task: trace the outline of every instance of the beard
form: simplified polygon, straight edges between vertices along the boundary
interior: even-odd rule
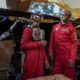
[[[68,19],[63,17],[59,18],[61,19],[61,23],[64,24],[68,21]]]

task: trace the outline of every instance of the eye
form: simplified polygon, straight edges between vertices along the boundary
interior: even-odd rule
[[[69,16],[66,14],[62,14],[62,16]]]

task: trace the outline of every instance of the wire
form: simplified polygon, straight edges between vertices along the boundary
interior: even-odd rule
[[[5,20],[8,18],[4,16],[0,16],[0,18],[2,18],[0,21],[1,22],[5,21]]]

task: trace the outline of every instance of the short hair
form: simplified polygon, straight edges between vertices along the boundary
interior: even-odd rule
[[[33,14],[32,16],[31,14],[31,19],[36,20],[40,20],[40,22],[43,18],[44,17],[40,14]]]
[[[63,15],[65,13],[69,18],[73,15],[72,14],[70,10],[65,9],[63,12]]]

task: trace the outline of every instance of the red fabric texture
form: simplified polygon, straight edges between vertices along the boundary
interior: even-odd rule
[[[68,77],[69,77],[73,80],[74,80],[75,75],[74,77],[75,67],[75,63],[77,48],[77,44],[78,46],[77,42],[77,38],[76,33],[74,28],[70,22],[67,23],[63,25],[60,24],[62,23],[59,23],[54,26],[53,27],[51,34],[49,46],[49,51],[50,55],[54,54],[54,49],[56,51],[55,56],[54,62],[53,69],[52,73],[55,74],[62,74],[62,73]],[[68,63],[70,60],[73,64],[73,67],[71,68],[68,67]]]
[[[32,33],[31,29],[27,27],[27,28],[24,29],[23,33],[20,47],[23,51],[25,54],[24,62],[23,67],[23,73],[24,71],[23,76],[23,80],[26,80],[30,78],[38,77],[43,76],[43,67],[46,59],[46,55],[45,50],[40,41],[33,41],[31,37],[31,33]]]

